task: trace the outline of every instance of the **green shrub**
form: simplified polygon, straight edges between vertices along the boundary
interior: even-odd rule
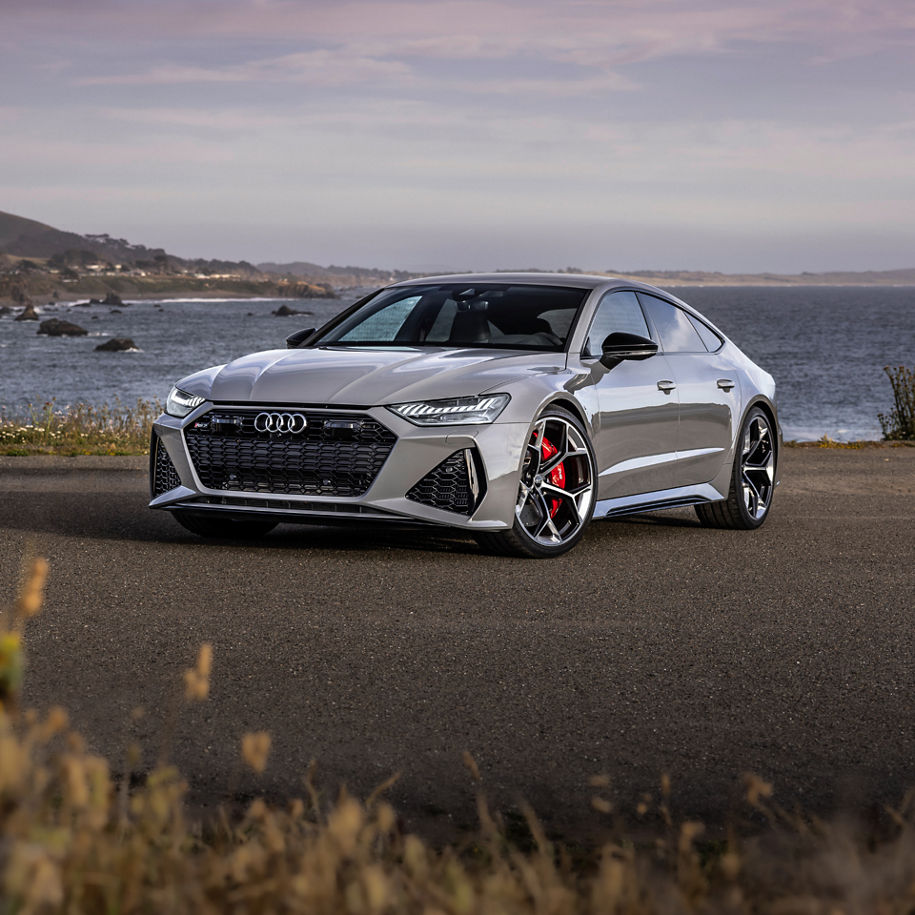
[[[904,366],[885,366],[884,370],[889,378],[893,391],[895,404],[888,416],[882,413],[877,415],[886,441],[915,441],[915,371]]]

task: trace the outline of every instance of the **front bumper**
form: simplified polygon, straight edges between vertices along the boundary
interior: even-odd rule
[[[348,410],[297,407],[293,405],[214,404],[207,401],[181,420],[163,413],[154,423],[150,460],[151,508],[262,517],[291,522],[370,521],[442,525],[472,530],[498,530],[512,527],[518,490],[518,473],[530,429],[528,423],[496,423],[481,425],[418,427],[381,407]],[[258,410],[307,411],[309,416],[338,418],[342,413],[371,418],[396,436],[393,446],[367,490],[357,495],[320,494],[320,487],[310,492],[295,492],[296,486],[284,486],[282,492],[271,492],[249,483],[221,483],[202,466],[198,448],[196,466],[184,432],[210,415],[234,411],[249,412]],[[427,494],[434,491],[435,472],[441,465],[458,472],[462,455],[466,455],[468,483],[477,487],[470,513],[439,508],[425,502],[448,502]]]

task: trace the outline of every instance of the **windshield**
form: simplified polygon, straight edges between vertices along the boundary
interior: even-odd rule
[[[455,346],[562,351],[578,310],[589,290],[549,286],[510,284],[456,284],[397,287],[384,291],[325,332],[311,345],[384,346],[396,345]]]

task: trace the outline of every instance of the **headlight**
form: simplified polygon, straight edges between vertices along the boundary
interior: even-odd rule
[[[166,413],[175,417],[182,418],[188,415],[191,411],[204,402],[205,398],[198,396],[189,394],[173,386],[166,400]]]
[[[441,400],[435,400],[389,405],[387,409],[417,425],[442,425],[491,423],[498,417],[510,400],[510,395],[505,393]]]

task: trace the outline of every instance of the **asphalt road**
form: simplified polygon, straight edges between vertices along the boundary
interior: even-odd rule
[[[667,771],[678,811],[721,824],[740,809],[740,774],[751,769],[774,783],[778,800],[824,814],[846,806],[896,801],[915,780],[915,448],[861,450],[785,449],[781,488],[766,526],[754,533],[702,530],[689,509],[594,525],[571,555],[539,562],[485,556],[471,541],[447,535],[283,526],[258,543],[205,543],[185,532],[166,514],[146,510],[145,458],[0,458],[0,603],[13,593],[25,552],[46,554],[53,565],[45,609],[28,628],[27,705],[64,704],[95,748],[121,759],[132,708],[147,708],[136,730],[150,759],[156,755],[178,680],[204,640],[215,644],[211,699],[181,711],[172,752],[202,805],[258,789],[278,798],[301,793],[301,777],[313,757],[328,794],[341,782],[364,794],[396,770],[403,774],[389,794],[410,824],[430,831],[473,822],[473,789],[460,757],[464,749],[475,755],[491,799],[505,808],[524,795],[549,825],[564,833],[590,830],[602,820],[590,806],[590,776],[611,775],[610,797],[626,810]],[[272,732],[274,745],[268,770],[260,779],[239,771],[238,738],[256,728]]]

